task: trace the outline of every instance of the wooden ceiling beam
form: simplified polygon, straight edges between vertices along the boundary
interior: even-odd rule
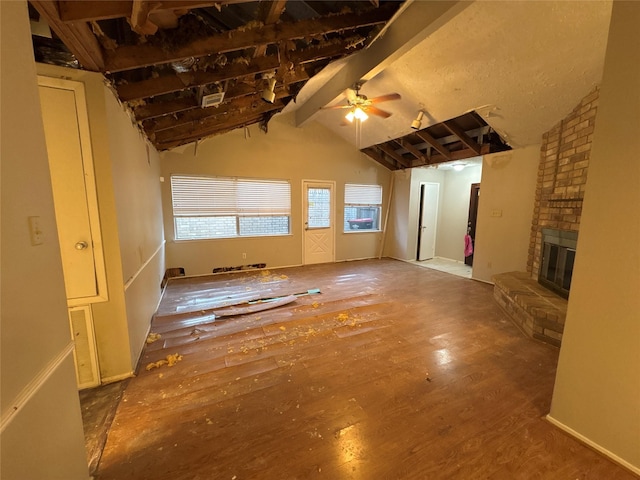
[[[68,0],[59,0],[60,17],[63,22],[85,22],[117,18],[129,17],[132,12],[133,0],[92,0],[88,1]],[[225,5],[243,3],[249,2],[254,0],[222,0],[214,1],[192,0],[179,0],[167,1],[166,0],[159,2],[154,2],[153,11],[179,10],[212,7],[219,5]]]
[[[166,115],[173,114],[200,107],[195,97],[185,97],[173,100],[169,100],[157,103],[151,103],[134,107],[133,110],[135,118],[139,122],[159,117]]]
[[[220,73],[216,72],[196,72],[183,74],[167,75],[138,82],[122,84],[116,88],[121,101],[130,101],[170,93],[195,87],[274,70],[279,67],[279,59],[276,55],[252,59],[248,65],[239,64],[228,67]],[[333,58],[345,54],[351,44],[347,41],[320,47],[312,47],[299,51],[290,53],[289,60],[296,65],[307,63],[328,58]],[[285,83],[295,83],[309,79],[308,74],[297,67],[292,75],[283,79]],[[354,47],[354,51],[362,47]]]
[[[462,142],[466,146],[476,153],[476,155],[480,155],[481,147],[478,143],[466,134],[464,130],[457,125],[454,121],[450,120],[443,122],[443,125],[453,134],[459,138]]]
[[[400,155],[391,147],[385,143],[374,146],[389,156],[405,168],[411,168],[411,163],[405,159]]]
[[[235,98],[233,101],[226,101],[218,106],[205,108],[197,108],[173,115],[166,115],[155,120],[150,120],[143,123],[143,128],[147,134],[155,133],[182,125],[213,118],[222,115],[226,115],[236,110],[245,109],[260,102],[263,102],[261,94],[256,93]],[[276,99],[280,100],[291,96],[288,92],[282,90],[276,93]]]
[[[253,108],[249,107],[249,111],[241,111],[237,110],[220,118],[206,119],[202,121],[192,123],[161,131],[150,137],[155,139],[154,141],[158,143],[168,143],[195,137],[204,137],[212,134],[226,125],[231,122],[239,122],[246,121],[247,118],[253,118],[269,112],[281,110],[285,105],[281,102],[276,102],[273,104],[262,102],[256,104]]]
[[[273,56],[254,59],[247,65],[239,63],[230,65],[219,71],[208,72],[200,71],[171,75],[167,75],[138,82],[121,84],[116,87],[119,98],[124,102],[157,96],[191,88],[215,83],[265,72],[272,71],[279,66],[278,58]]]
[[[393,171],[400,169],[396,163],[390,162],[385,158],[385,156],[380,154],[375,147],[367,147],[367,148],[360,150],[364,153],[377,162],[384,166],[388,169]]]
[[[441,144],[432,136],[424,130],[420,130],[415,132],[415,136],[416,135],[434,148],[443,156],[448,159],[451,159],[451,153],[446,147]]]
[[[279,19],[285,8],[287,0],[274,0],[267,4],[263,2],[259,3],[259,8],[266,8],[262,16],[262,20],[265,25],[275,24]],[[255,57],[265,56],[267,44],[257,45],[253,55]]]
[[[421,151],[412,145],[409,141],[404,138],[400,138],[395,140],[400,147],[405,149],[414,156],[417,160],[426,162],[427,160],[426,154],[421,152]]]
[[[78,22],[67,24],[62,22],[55,2],[51,0],[34,0],[30,2],[35,9],[45,18],[48,24],[85,69],[93,71],[104,71],[105,65],[105,61],[102,49],[96,37],[86,23]]]
[[[234,119],[224,124],[221,124],[217,130],[204,134],[198,133],[192,136],[179,139],[160,142],[155,142],[154,145],[158,151],[174,148],[178,146],[190,143],[207,138],[227,133],[242,127],[246,127],[258,123],[264,119],[265,114],[262,114],[238,119]]]
[[[257,45],[275,43],[347,30],[363,26],[372,26],[385,23],[392,14],[393,9],[389,7],[381,7],[362,13],[349,13],[291,22],[281,22],[252,29],[242,28],[212,35],[204,39],[195,40],[183,47],[168,51],[160,47],[147,44],[137,45],[121,46],[112,51],[107,52],[105,69],[109,72],[116,72],[171,62],[185,58],[206,56],[215,53],[222,53],[249,48]]]

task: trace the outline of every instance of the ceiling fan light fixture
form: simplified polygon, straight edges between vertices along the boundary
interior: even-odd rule
[[[423,111],[419,111],[417,116],[415,120],[411,123],[411,128],[415,130],[419,130],[421,127],[421,122],[424,115],[424,113]]]
[[[267,102],[273,104],[275,100],[275,91],[274,93],[276,82],[276,78],[272,77],[268,79],[268,87],[263,90],[262,95],[262,99]]]
[[[368,119],[369,117],[363,109],[358,106],[353,108],[345,115],[345,117],[348,121],[352,123],[354,119],[361,120],[359,121],[364,121]]]

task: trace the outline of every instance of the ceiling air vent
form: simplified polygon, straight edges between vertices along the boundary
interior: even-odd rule
[[[215,94],[206,95],[202,97],[201,106],[203,108],[205,108],[219,105],[224,99],[225,92],[213,93]]]

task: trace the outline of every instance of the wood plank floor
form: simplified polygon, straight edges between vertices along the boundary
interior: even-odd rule
[[[115,417],[96,476],[100,480],[388,479],[632,479],[637,477],[548,424],[543,417],[549,410],[559,350],[521,335],[492,300],[492,286],[402,262],[386,259],[171,280],[151,328],[162,337],[146,347],[137,376],[129,382]],[[303,292],[316,287],[323,293],[301,296],[291,304],[245,316],[214,320],[210,309],[245,299]],[[147,365],[177,353],[182,357],[175,364],[146,370]]]

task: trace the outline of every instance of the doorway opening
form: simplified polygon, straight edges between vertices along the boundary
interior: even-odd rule
[[[420,261],[431,259],[435,257],[435,253],[437,226],[438,200],[439,196],[439,183],[421,183],[419,222],[417,254],[417,260]]]
[[[476,230],[479,199],[480,193],[480,183],[472,183],[471,188],[467,229],[467,234],[470,238],[469,239],[470,244],[469,255],[465,251],[465,264],[471,266],[473,265],[473,254],[475,247]]]

